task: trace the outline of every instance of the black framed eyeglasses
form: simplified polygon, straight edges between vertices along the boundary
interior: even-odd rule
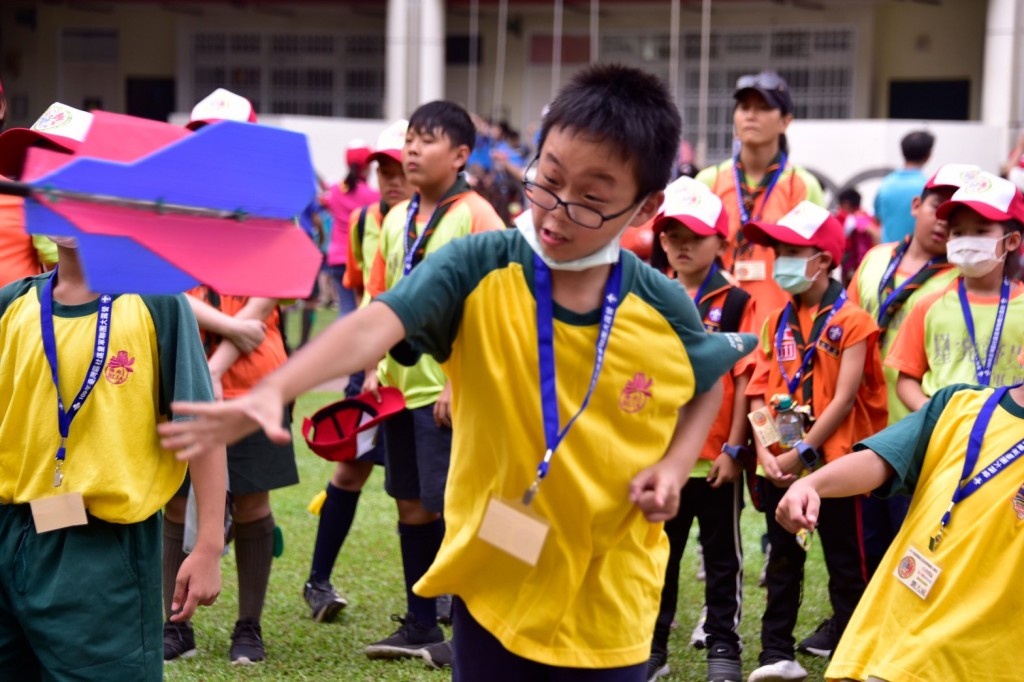
[[[589,229],[600,229],[605,222],[622,216],[637,206],[643,198],[638,199],[621,211],[611,214],[604,214],[593,208],[580,203],[565,201],[549,189],[525,178],[538,162],[535,158],[528,167],[523,179],[524,193],[529,201],[543,210],[554,211],[560,206],[564,207],[567,215],[571,221],[580,226]]]

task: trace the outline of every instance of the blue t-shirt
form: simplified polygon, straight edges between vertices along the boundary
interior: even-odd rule
[[[920,169],[900,169],[891,173],[884,178],[875,199],[875,215],[882,227],[882,243],[897,242],[912,234],[915,221],[911,213],[911,206],[913,198],[920,195],[928,179]]]

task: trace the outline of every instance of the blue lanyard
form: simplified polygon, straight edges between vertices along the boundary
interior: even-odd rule
[[[984,403],[971,429],[962,472],[959,483],[953,493],[951,502],[947,510],[941,518],[939,532],[930,539],[929,547],[933,552],[941,540],[943,533],[951,518],[954,507],[967,498],[1008,467],[1013,462],[1024,455],[1024,438],[1019,441],[979,473],[972,477],[972,473],[979,457],[987,428],[998,404],[1011,387],[1000,387]]]
[[[776,357],[782,377],[788,388],[790,395],[794,395],[806,370],[810,365],[819,339],[835,315],[843,306],[848,298],[844,289],[837,298],[817,335],[806,345],[800,367],[791,379],[787,374],[781,356],[781,349],[785,331],[788,327],[788,322],[792,308],[792,304],[788,302],[782,313],[776,336]]]
[[[63,478],[62,466],[66,457],[66,445],[71,424],[99,379],[107,354],[112,304],[112,297],[106,294],[99,296],[93,359],[83,384],[69,410],[65,409],[60,393],[57,351],[53,319],[53,285],[58,273],[55,269],[52,275],[46,280],[40,295],[40,315],[43,349],[51,370],[51,376],[57,396],[58,424],[61,441],[55,457],[56,461],[56,469],[54,479],[54,487],[60,487]]]
[[[426,232],[426,230],[421,231],[414,241],[409,240],[414,228],[415,218],[418,212],[420,202],[420,198],[418,194],[414,194],[408,206],[407,215],[403,233],[404,255],[403,275],[408,276],[411,272],[414,266],[414,255],[420,246]]]
[[[741,221],[740,225],[741,227],[752,220],[749,212],[745,208],[743,200],[743,193],[742,188],[743,184],[738,166],[739,162],[739,154],[734,157],[733,163],[734,179],[740,217]],[[787,162],[787,154],[783,152],[780,158],[779,167],[773,176],[766,188],[761,200],[761,210],[763,210],[777,182],[783,173]],[[752,219],[757,221],[762,217],[760,212]]]
[[[998,353],[998,348],[1005,321],[1008,306],[1010,289],[1010,280],[1004,277],[1001,289],[1000,298],[993,330],[985,358],[984,364],[982,364],[980,352],[977,345],[973,318],[967,296],[964,280],[961,276],[958,283],[958,294],[970,340],[975,351],[974,361],[976,369],[976,376],[978,383],[986,386],[990,385],[992,374]]]
[[[563,428],[559,429],[559,417],[555,377],[556,373],[554,349],[554,317],[550,270],[536,254],[534,260],[534,278],[537,306],[536,315],[541,399],[546,448],[544,456],[537,468],[536,479],[523,496],[523,504],[530,505],[542,480],[546,477],[554,453],[577,419],[587,407],[595,389],[603,364],[614,320],[620,300],[623,267],[621,259],[614,266],[605,287],[600,325],[596,345],[595,362],[589,387],[579,409]]]
[[[699,305],[712,278],[718,271],[717,263],[712,263],[710,270],[698,288],[693,298],[695,305]]]
[[[883,300],[883,294],[886,288],[893,279],[909,247],[909,241],[902,245],[897,247],[895,253],[883,275],[879,285],[878,294],[879,307],[875,321],[881,324],[883,317],[891,304],[895,301],[904,289],[921,273],[941,261],[943,257],[934,257],[928,260],[913,276],[906,278],[899,287],[894,287],[890,295]]]

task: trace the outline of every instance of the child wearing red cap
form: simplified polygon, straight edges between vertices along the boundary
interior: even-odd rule
[[[754,439],[759,462],[770,485],[764,485],[764,504],[771,546],[766,574],[767,604],[762,620],[760,666],[749,677],[750,682],[805,679],[807,673],[795,659],[793,631],[799,610],[807,545],[777,524],[774,511],[785,491],[805,470],[813,470],[846,454],[856,440],[883,429],[887,413],[881,363],[877,345],[878,327],[868,314],[848,301],[843,285],[829,277],[829,272],[842,257],[845,239],[842,225],[823,208],[804,201],[777,223],[755,222],[744,225],[744,236],[754,243],[772,247],[775,252],[774,279],[791,297],[790,303],[766,316],[754,374],[747,388],[752,412],[763,408],[780,393],[810,409],[814,423],[792,447],[775,456],[758,438]],[[829,593],[836,632],[841,635],[864,589],[866,581],[858,497],[831,500],[824,509],[819,523],[829,580]]]
[[[739,518],[743,503],[741,458],[749,457],[746,389],[752,365],[747,356],[723,377],[724,396],[718,415],[681,495],[679,514],[664,524],[670,550],[658,617],[656,621],[647,676],[651,681],[669,673],[667,661],[670,627],[676,611],[680,563],[694,518],[698,519],[706,569],[704,629],[708,651],[708,681],[719,682],[741,679],[740,643],[737,628],[741,616],[743,555],[740,541]],[[728,246],[728,217],[721,200],[701,183],[684,176],[667,188],[665,201],[653,227],[675,276],[693,300],[706,330],[713,332],[752,332],[753,300],[722,267],[721,256]]]
[[[901,328],[886,359],[886,365],[900,372],[896,392],[910,410],[920,409],[931,395],[943,387],[957,382],[996,386],[1016,384],[1024,380],[1024,374],[1015,360],[1024,331],[1024,286],[1020,283],[1021,267],[1019,250],[1024,219],[1024,199],[1018,189],[1007,180],[983,172],[977,174],[938,209],[937,216],[949,223],[948,260],[961,271],[955,284],[922,300],[908,316]]]

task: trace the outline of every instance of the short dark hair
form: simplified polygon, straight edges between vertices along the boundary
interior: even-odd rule
[[[851,205],[855,208],[860,208],[862,198],[860,193],[855,188],[848,188],[838,194],[838,201],[840,204],[847,203]]]
[[[908,162],[915,163],[922,163],[928,160],[932,152],[935,138],[930,132],[923,131],[913,131],[902,138],[901,143],[901,148],[904,159]]]
[[[568,129],[610,144],[623,159],[633,164],[638,190],[638,198],[664,189],[670,180],[679,146],[681,131],[680,114],[667,87],[659,78],[641,70],[616,64],[599,64],[585,69],[576,75],[556,96],[542,122],[538,150],[542,148],[550,130],[556,127]]]
[[[421,133],[432,133],[440,130],[448,138],[454,146],[466,145],[472,152],[476,138],[476,129],[469,115],[464,108],[453,102],[442,100],[437,100],[422,105],[415,110],[409,120],[408,129]]]
[[[1024,272],[1022,265],[1021,250],[1019,248],[1011,252],[1007,252],[1004,264],[1004,276],[1014,281],[1020,281]],[[1004,236],[1016,231],[1024,236],[1024,224],[1014,218],[1001,223],[1004,231]]]

